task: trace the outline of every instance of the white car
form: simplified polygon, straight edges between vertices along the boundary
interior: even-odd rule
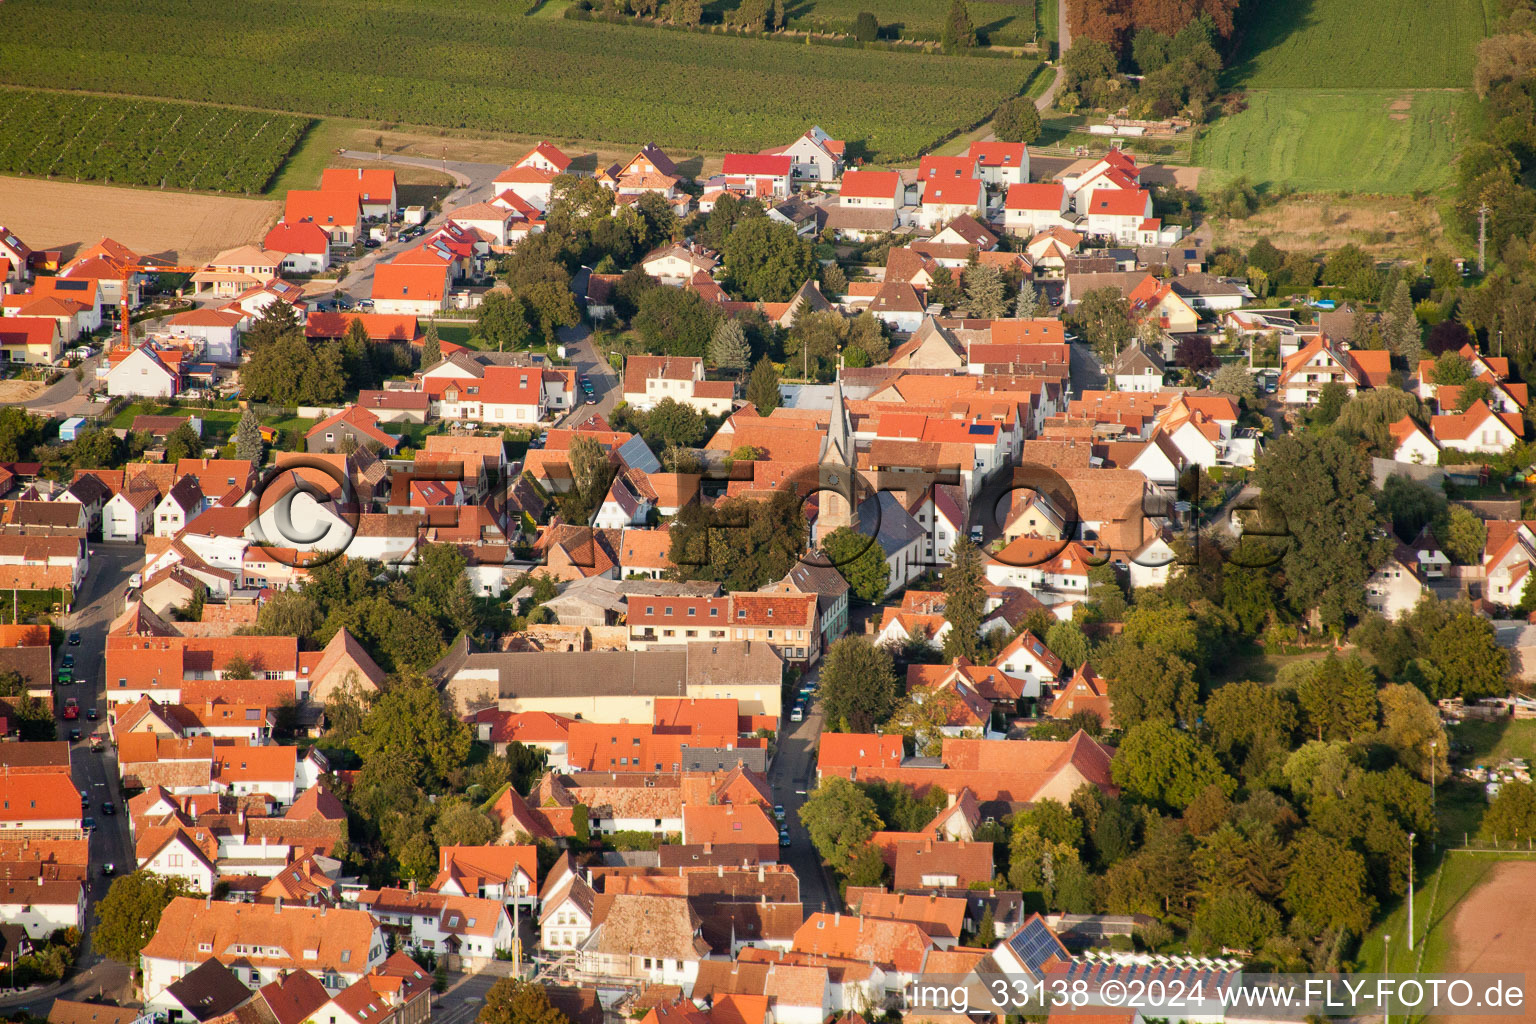
[[[130,589],[136,589],[142,586],[142,575],[139,573],[135,573],[130,576],[128,584]]]
[[[798,723],[803,721],[803,711],[798,705],[791,710],[790,721],[794,723]]]

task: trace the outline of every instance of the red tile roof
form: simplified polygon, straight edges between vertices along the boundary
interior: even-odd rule
[[[850,170],[843,175],[840,191],[841,197],[895,199],[901,192],[900,176],[898,172],[887,172]]]
[[[1150,195],[1144,190],[1098,189],[1094,191],[1089,199],[1088,214],[1144,217]]]
[[[794,159],[788,155],[755,154],[734,153],[725,155],[723,163],[723,173],[728,176],[772,176],[789,177]]]
[[[1060,183],[1039,183],[1011,184],[1006,191],[1005,210],[1043,210],[1057,212],[1062,211],[1065,189]]]
[[[263,241],[263,248],[272,251],[284,253],[317,254],[328,254],[329,236],[316,223],[307,221],[291,224],[281,221],[269,231]]]
[[[358,197],[355,192],[340,192],[305,190],[289,190],[285,204],[284,221],[293,224],[309,221],[321,226],[354,226],[359,222],[361,215]]]
[[[439,267],[402,264],[397,261],[376,267],[371,294],[374,299],[395,299],[419,301],[441,302],[447,292],[448,282],[446,268]]]
[[[322,171],[321,191],[355,194],[362,203],[373,205],[390,203],[394,200],[396,180],[394,170],[385,168],[327,168]]]

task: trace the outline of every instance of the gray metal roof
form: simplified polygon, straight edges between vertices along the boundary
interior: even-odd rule
[[[890,492],[883,491],[859,503],[859,533],[874,537],[888,557],[900,551],[912,543],[925,537],[925,530]]]

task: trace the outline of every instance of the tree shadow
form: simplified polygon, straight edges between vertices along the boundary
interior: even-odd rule
[[[1314,13],[1315,0],[1275,0],[1269,4],[1256,5],[1238,25],[1227,50],[1226,61],[1229,65],[1221,74],[1221,86],[1226,89],[1247,87],[1252,77],[1260,70],[1256,62],[1260,54],[1281,44],[1293,34],[1303,31],[1320,20]]]
[[[682,177],[697,178],[701,176],[703,171],[703,159],[697,155],[676,161],[677,170]]]

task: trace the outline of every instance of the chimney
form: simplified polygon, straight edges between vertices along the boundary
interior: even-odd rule
[[[417,892],[417,882],[413,877],[408,884],[408,890],[411,895],[415,895]]]
[[[759,862],[758,867],[758,881],[762,884],[765,880],[765,868],[763,864]]]
[[[282,908],[282,897],[278,895],[275,899],[274,908],[274,915],[280,915]]]
[[[205,897],[205,909],[211,909],[211,902],[212,904],[211,894]]]
[[[840,911],[834,912],[834,926],[840,925],[840,918],[841,916]]]

